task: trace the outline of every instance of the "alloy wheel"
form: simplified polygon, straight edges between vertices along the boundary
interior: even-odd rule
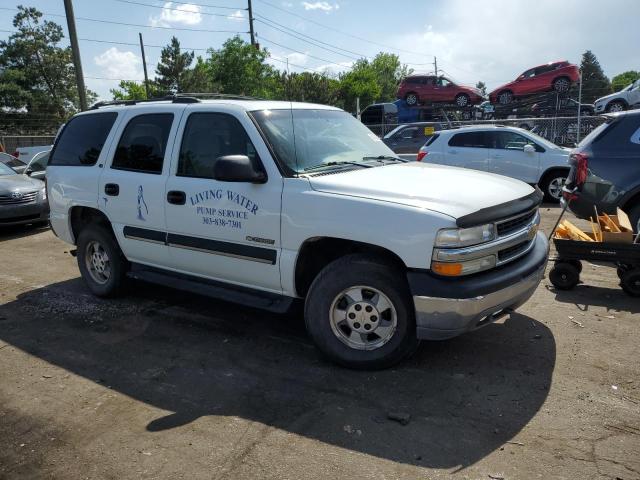
[[[102,285],[108,282],[111,275],[111,265],[109,257],[103,246],[97,241],[94,240],[88,243],[85,254],[85,265],[92,279],[97,283]]]
[[[331,305],[329,314],[332,332],[343,343],[349,347],[358,350],[373,350],[381,347],[387,343],[393,336],[397,327],[397,311],[390,299],[381,291],[373,287],[367,286],[353,286],[342,291],[335,297]]]
[[[566,177],[558,177],[551,179],[548,185],[547,190],[550,196],[556,200],[560,200],[562,196],[562,189],[566,180]]]

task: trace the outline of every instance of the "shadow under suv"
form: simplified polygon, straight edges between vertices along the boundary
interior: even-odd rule
[[[569,207],[578,217],[587,218],[595,216],[594,205],[601,212],[614,213],[618,206],[627,213],[636,232],[640,231],[640,111],[630,111],[607,115],[607,120],[588,135],[571,154],[569,161],[571,168],[563,194],[565,201],[569,201]]]

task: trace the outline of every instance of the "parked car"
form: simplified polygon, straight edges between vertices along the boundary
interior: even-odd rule
[[[553,98],[533,104],[531,108],[532,115],[539,116],[577,116],[580,109],[580,116],[591,116],[595,114],[595,108],[593,104],[580,104],[577,100],[570,98],[557,99]]]
[[[18,147],[12,156],[14,156],[22,161],[23,163],[28,164],[31,159],[38,153],[44,151],[48,151],[52,149],[52,145],[46,145],[42,146],[38,146]]]
[[[361,122],[367,126],[372,131],[378,135],[382,136],[391,130],[393,130],[398,123],[398,107],[393,103],[380,103],[369,105],[363,110],[360,115]]]
[[[414,160],[417,153],[420,148],[433,134],[433,132],[441,130],[440,124],[428,123],[414,123],[416,124],[402,125],[397,127],[382,138],[383,141],[394,153],[399,154],[401,158]]]
[[[637,80],[620,91],[600,98],[595,101],[595,109],[596,113],[613,112],[623,111],[629,109],[640,108],[640,79]]]
[[[172,101],[117,102],[75,115],[66,125],[54,145],[47,170],[53,229],[58,237],[77,246],[77,264],[88,289],[98,296],[116,295],[128,276],[281,312],[298,299],[305,301],[305,322],[311,338],[326,356],[351,368],[379,368],[395,364],[416,349],[419,338],[447,339],[490,323],[523,304],[537,288],[547,263],[548,241],[538,232],[540,192],[520,181],[492,174],[398,160],[390,149],[354,117],[337,108],[314,104],[249,100],[208,100],[179,96]]]
[[[618,206],[627,213],[636,232],[640,230],[640,110],[606,115],[607,121],[588,134],[572,152],[570,158],[571,169],[564,192],[564,197],[569,203],[569,208],[580,218],[595,217],[594,205],[599,212],[615,214]],[[576,188],[576,193],[569,193]]]
[[[516,98],[532,94],[549,91],[555,91],[561,93],[568,92],[572,84],[579,80],[579,70],[577,66],[566,61],[561,61],[549,63],[532,68],[524,72],[513,81],[503,85],[490,92],[489,96],[491,103],[507,104]]]
[[[417,157],[417,161],[469,168],[507,176],[518,179],[533,185],[537,184],[544,194],[547,201],[558,202],[562,195],[562,187],[569,171],[568,159],[570,150],[556,145],[532,133],[520,128],[503,126],[474,126],[440,131],[428,140],[420,150]]]
[[[0,226],[24,224],[43,224],[47,222],[49,217],[49,210],[44,182],[18,173],[4,163],[0,163]]]
[[[50,154],[50,151],[45,151],[39,153],[35,155],[26,167],[24,173],[29,176],[40,180],[44,180]]]
[[[26,168],[26,164],[12,155],[6,153],[0,152],[0,162],[10,167],[18,173],[23,173]]]
[[[397,93],[397,98],[405,100],[408,105],[414,106],[420,103],[441,103],[454,104],[460,107],[465,107],[482,102],[484,99],[480,90],[474,87],[469,86],[459,85],[444,76],[437,77],[432,75],[412,75],[404,78],[400,84]]]

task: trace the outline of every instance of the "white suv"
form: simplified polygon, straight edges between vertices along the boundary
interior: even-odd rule
[[[417,160],[425,162],[469,168],[516,178],[532,185],[538,185],[543,192],[547,201],[559,202],[562,192],[562,187],[569,172],[568,158],[571,150],[554,144],[526,130],[514,127],[483,125],[440,131],[433,135],[418,152]]]
[[[87,287],[98,296],[110,296],[122,291],[128,276],[262,308],[283,312],[297,299],[305,300],[305,320],[311,338],[327,357],[352,368],[379,368],[394,364],[416,349],[419,339],[446,339],[487,324],[518,307],[533,295],[547,263],[548,241],[538,232],[540,192],[521,182],[494,175],[399,160],[371,131],[343,110],[320,105],[236,99],[200,100],[188,96],[163,101],[111,103],[74,116],[65,126],[53,148],[47,172],[52,228],[58,237],[77,246],[77,263]]]
[[[595,113],[615,112],[638,108],[640,107],[640,79],[637,79],[631,84],[619,91],[605,96],[598,99],[594,102]]]

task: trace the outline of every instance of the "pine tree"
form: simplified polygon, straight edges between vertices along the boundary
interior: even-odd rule
[[[582,84],[582,101],[585,103],[593,103],[596,99],[611,93],[611,83],[604,73],[595,55],[588,49],[583,55],[581,64]]]
[[[185,78],[188,74],[188,70],[194,58],[194,52],[187,52],[181,53],[180,44],[175,36],[171,38],[170,44],[162,49],[160,61],[156,67],[156,82],[165,93],[178,93],[183,91],[183,86]]]

